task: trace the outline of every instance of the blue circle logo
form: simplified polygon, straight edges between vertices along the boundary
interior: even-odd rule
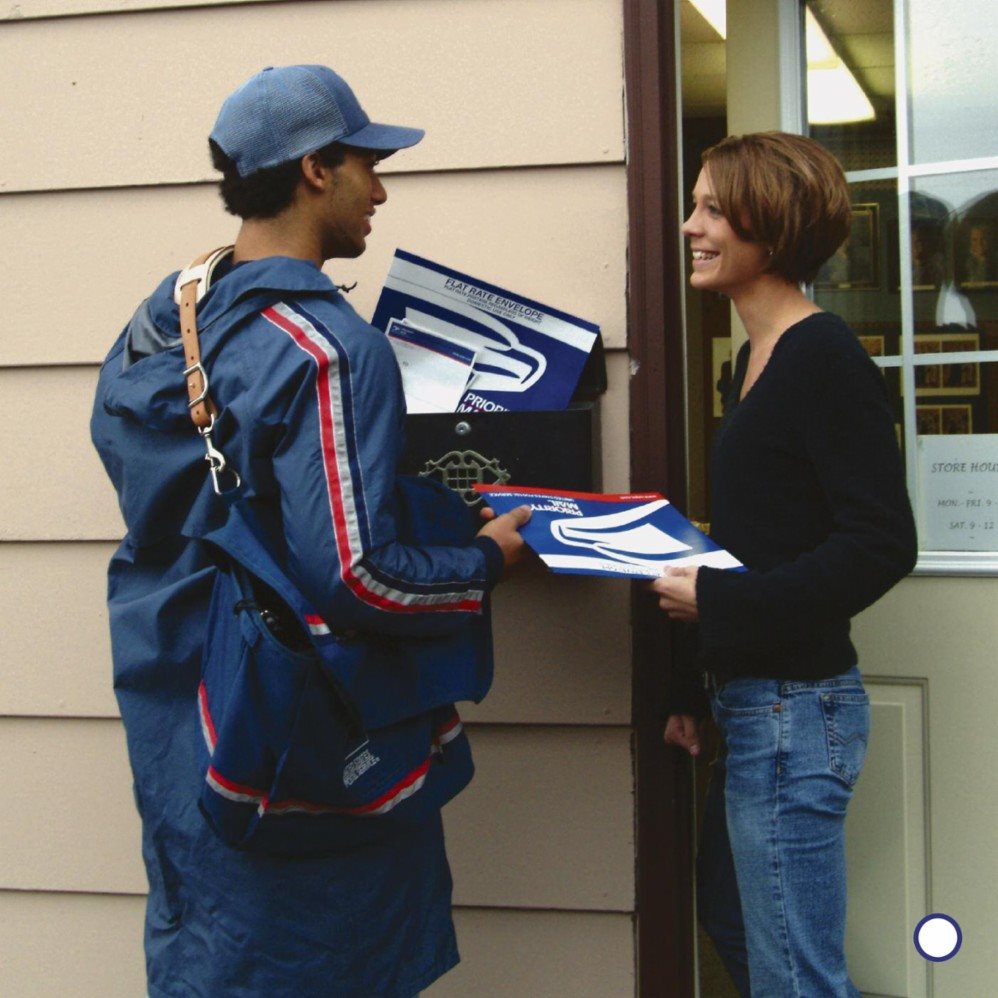
[[[934,962],[942,962],[953,958],[962,946],[962,931],[955,919],[945,913],[933,913],[921,919],[915,929],[913,939],[915,948],[924,959]]]

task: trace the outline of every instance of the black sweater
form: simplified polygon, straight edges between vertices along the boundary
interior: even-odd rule
[[[699,670],[782,679],[819,679],[839,674],[857,663],[856,653],[849,636],[849,619],[878,599],[913,568],[918,547],[894,424],[881,374],[845,323],[837,316],[819,312],[793,325],[780,337],[763,372],[742,401],[738,401],[748,361],[748,344],[739,353],[725,415],[716,435],[711,462],[712,497],[711,537],[747,565],[745,574],[702,568],[697,581],[699,620],[696,661],[681,662],[668,712],[702,714],[703,698],[697,692]]]

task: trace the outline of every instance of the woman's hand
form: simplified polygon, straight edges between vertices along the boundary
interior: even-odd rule
[[[696,590],[696,582],[699,568],[689,567],[668,568],[664,575],[649,584],[649,588],[659,596],[659,605],[671,619],[689,622],[698,621],[698,612]]]
[[[696,757],[700,754],[701,732],[701,724],[692,715],[671,715],[668,719],[664,734],[664,740],[666,744],[673,745],[686,750],[692,757]]]

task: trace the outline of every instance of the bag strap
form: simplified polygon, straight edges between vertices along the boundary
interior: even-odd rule
[[[217,495],[241,486],[241,479],[237,472],[229,466],[223,454],[213,445],[212,434],[218,410],[209,393],[209,379],[201,359],[196,317],[197,304],[207,291],[215,269],[220,262],[232,253],[233,246],[225,246],[201,255],[179,274],[174,289],[174,298],[180,308],[180,332],[187,366],[184,371],[188,395],[188,407],[194,424],[204,441],[214,489]],[[228,490],[222,487],[222,475],[230,475],[234,483]]]

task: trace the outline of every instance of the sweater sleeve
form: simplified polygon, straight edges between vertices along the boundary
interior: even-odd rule
[[[703,684],[703,671],[699,660],[697,630],[696,625],[676,623],[670,629],[672,637],[672,668],[661,713],[662,720],[666,722],[671,715],[691,715],[699,720],[705,718],[709,711],[708,699]]]
[[[304,593],[330,627],[401,637],[437,636],[456,632],[472,617],[482,614],[486,593],[495,585],[502,568],[501,552],[491,540],[480,538],[464,546],[422,546],[403,542],[400,532],[396,461],[402,406],[400,382],[384,337],[341,338],[305,311],[277,305],[263,316],[289,336],[308,361],[298,365],[299,383],[293,387],[273,461],[289,564]]]
[[[697,586],[702,647],[760,649],[809,639],[826,627],[850,618],[874,602],[914,568],[917,550],[914,521],[906,492],[900,455],[883,381],[876,367],[857,351],[846,351],[821,367],[801,411],[804,448],[827,506],[830,528],[824,540],[811,550],[769,570],[732,573],[706,568],[699,571]]]

